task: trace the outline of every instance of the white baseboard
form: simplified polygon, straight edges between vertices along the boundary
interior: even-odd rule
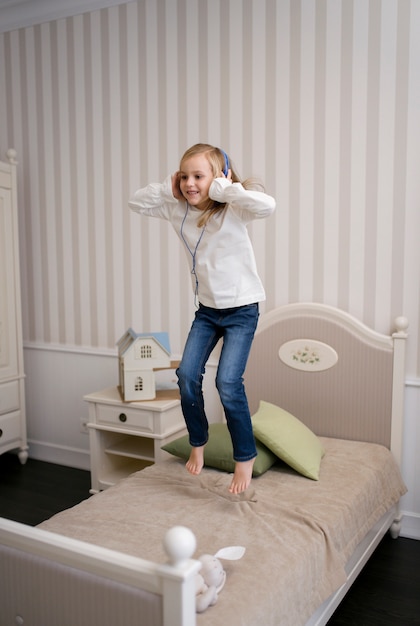
[[[402,511],[403,515],[402,524],[400,535],[402,537],[413,539],[420,540],[420,514]]]
[[[30,440],[28,442],[30,458],[42,461],[90,471],[90,455],[88,451],[38,441]]]

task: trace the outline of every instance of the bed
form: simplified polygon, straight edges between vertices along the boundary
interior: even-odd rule
[[[173,447],[171,458],[133,474],[100,493],[32,529],[7,520],[0,520],[0,575],[9,582],[0,590],[0,606],[4,623],[37,625],[134,624],[174,626],[254,626],[257,622],[269,626],[310,626],[326,624],[386,532],[397,538],[401,524],[399,501],[406,489],[399,471],[402,449],[405,344],[407,319],[396,318],[394,332],[388,336],[374,332],[345,312],[326,305],[298,303],[277,308],[261,317],[244,379],[263,464],[245,494],[229,495],[229,460],[211,459],[198,478],[187,474],[181,448]],[[222,560],[227,580],[214,605],[198,615],[195,610],[197,573],[202,565],[197,559],[200,554],[214,555],[222,548],[241,545],[246,551],[240,560]],[[279,423],[285,434],[276,448]],[[223,425],[211,426],[220,435]]]

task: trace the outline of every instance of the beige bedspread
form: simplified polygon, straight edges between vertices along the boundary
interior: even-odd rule
[[[129,477],[113,487],[39,525],[44,529],[160,562],[166,561],[161,541],[167,529],[175,524],[189,526],[197,536],[197,557],[203,553],[214,553],[223,546],[242,545],[247,550],[240,561],[223,561],[228,578],[216,605],[197,617],[198,626],[254,626],[259,623],[268,626],[298,626],[304,623],[318,606],[345,581],[344,564],[368,529],[406,492],[395,462],[387,449],[379,445],[321,438],[326,451],[321,467],[320,480],[316,482],[300,476],[280,463],[261,477],[254,479],[248,491],[240,496],[229,495],[228,488],[231,476],[206,468],[199,477],[190,476],[181,461],[174,459],[150,467]]]

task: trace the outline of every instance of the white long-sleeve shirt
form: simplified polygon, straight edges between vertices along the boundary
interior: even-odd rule
[[[199,302],[205,306],[219,309],[232,308],[265,300],[265,291],[258,274],[253,250],[246,225],[252,220],[269,216],[275,210],[275,199],[260,191],[247,190],[239,183],[233,183],[225,178],[214,178],[209,190],[210,198],[221,203],[227,203],[226,208],[212,215],[205,227],[200,228],[197,224],[202,215],[202,211],[173,196],[171,176],[168,176],[163,183],[153,183],[137,191],[129,202],[129,207],[140,214],[168,220],[181,240],[186,252],[191,272],[193,290],[197,295]]]

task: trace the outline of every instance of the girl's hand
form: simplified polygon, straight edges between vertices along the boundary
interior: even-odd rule
[[[231,169],[228,169],[228,172],[226,176],[223,171],[222,173],[221,171],[221,177],[228,179],[230,181],[232,181],[232,173]]]
[[[171,178],[172,182],[172,192],[175,198],[182,201],[183,197],[180,187],[180,173],[179,171],[175,173],[174,173]]]

